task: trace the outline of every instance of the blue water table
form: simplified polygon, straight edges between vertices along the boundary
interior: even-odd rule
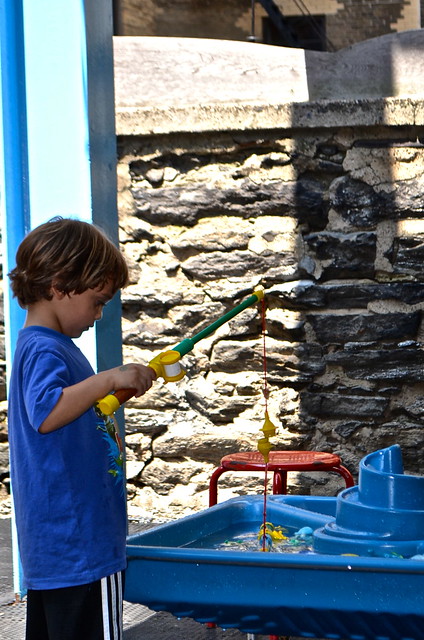
[[[129,537],[127,546],[128,564],[125,598],[129,601],[141,603],[156,611],[165,610],[179,617],[191,617],[203,623],[212,623],[224,628],[238,628],[245,633],[357,640],[424,640],[424,477],[404,475],[400,446],[395,445],[367,455],[360,464],[358,485],[342,491],[337,498],[304,496],[270,495],[267,502],[267,519],[277,528],[286,533],[310,530],[310,548],[301,547],[293,553],[263,552],[258,544],[257,550],[240,550],[236,540],[261,530],[264,501],[262,496],[247,496],[228,500],[201,512]]]

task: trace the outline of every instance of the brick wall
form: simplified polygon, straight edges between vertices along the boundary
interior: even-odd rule
[[[120,0],[121,20],[121,35],[193,37],[240,40],[246,40],[252,34],[251,21],[251,0]],[[320,2],[313,0],[300,4],[290,0],[278,0],[278,4],[286,17],[302,16],[301,5],[308,9],[302,13],[307,16],[326,15],[326,33],[328,49],[340,49],[360,41],[376,37],[388,33],[420,28],[420,8],[422,13],[423,0],[375,0],[327,0]],[[255,34],[260,40],[262,36],[262,20],[268,16],[258,0],[255,9]]]

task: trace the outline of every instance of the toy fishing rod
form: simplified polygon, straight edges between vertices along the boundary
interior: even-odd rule
[[[186,372],[182,368],[180,364],[180,358],[190,352],[194,347],[196,343],[212,334],[221,326],[233,318],[247,308],[264,298],[264,290],[258,289],[243,302],[225,314],[220,318],[191,338],[187,338],[183,340],[172,349],[159,354],[149,362],[148,366],[154,370],[158,378],[162,377],[165,382],[174,382],[183,378]],[[124,403],[134,395],[135,389],[119,389],[101,399],[96,403],[96,407],[104,416],[108,416],[112,414]]]

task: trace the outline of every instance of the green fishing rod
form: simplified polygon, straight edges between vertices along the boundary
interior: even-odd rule
[[[174,382],[184,378],[185,372],[180,363],[180,359],[194,348],[196,343],[212,334],[221,326],[246,309],[264,298],[264,292],[261,288],[254,291],[252,295],[204,329],[190,338],[185,338],[172,349],[159,354],[149,362],[148,366],[155,371],[157,378],[163,378],[165,382]],[[112,414],[124,403],[134,395],[134,389],[119,389],[101,399],[96,403],[96,407],[103,415],[108,416]]]

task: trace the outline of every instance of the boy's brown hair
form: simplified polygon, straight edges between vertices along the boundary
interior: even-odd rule
[[[124,258],[119,250],[99,228],[92,224],[74,219],[56,217],[34,229],[23,239],[17,251],[15,268],[9,273],[12,291],[21,306],[25,307],[42,299],[52,300],[51,286],[66,294],[74,293],[79,294],[89,289],[100,288],[111,281],[114,292],[126,285],[128,280],[128,268]]]

